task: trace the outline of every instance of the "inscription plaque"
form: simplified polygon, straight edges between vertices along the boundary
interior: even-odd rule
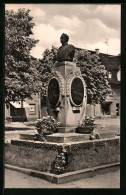
[[[82,80],[79,78],[74,78],[71,84],[71,98],[74,105],[79,106],[82,104],[84,96],[84,88]]]
[[[60,92],[59,84],[57,80],[57,79],[54,78],[50,80],[48,87],[48,97],[49,101],[52,106],[57,106],[58,102],[59,102]]]

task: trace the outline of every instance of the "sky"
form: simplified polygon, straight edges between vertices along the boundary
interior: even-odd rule
[[[31,55],[37,58],[42,58],[42,54],[45,49],[51,49],[52,45],[57,47],[61,47],[60,38],[61,34],[64,33],[68,34],[69,38],[69,43],[76,47],[91,50],[99,49],[99,52],[103,53],[107,53],[112,55],[116,55],[120,54],[120,47],[121,15],[121,6],[114,4],[6,4],[5,9],[9,10],[14,9],[12,10],[16,11],[20,8],[31,9],[30,14],[33,18],[34,25],[32,38],[40,41],[36,45],[31,51]]]

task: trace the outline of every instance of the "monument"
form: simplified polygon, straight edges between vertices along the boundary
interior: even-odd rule
[[[51,74],[48,85],[48,90],[47,97],[48,101],[47,106],[48,114],[52,116],[59,122],[60,122],[60,126],[58,130],[59,133],[75,133],[77,125],[78,125],[78,121],[82,121],[83,118],[84,120],[86,108],[87,95],[86,90],[86,85],[84,80],[81,74],[80,68],[76,67],[76,63],[73,62],[73,59],[75,51],[74,46],[68,44],[69,36],[63,33],[60,38],[62,45],[58,50],[57,55],[57,61],[59,62],[56,62]],[[50,135],[52,136],[47,136],[47,141],[50,138],[57,136],[58,135]],[[77,134],[72,134],[72,136],[76,136],[77,139]]]
[[[87,102],[86,86],[85,82],[81,74],[80,69],[73,61],[74,53],[74,46],[68,45],[68,36],[63,34],[61,37],[61,41],[62,45],[59,49],[57,55],[57,62],[54,67],[48,83],[48,105],[47,103],[48,110],[48,114],[54,117],[60,124],[58,132],[51,135],[46,135],[46,142],[38,141],[34,141],[34,133],[30,133],[20,134],[19,139],[11,140],[11,144],[6,144],[5,149],[5,162],[7,168],[12,168],[15,170],[22,171],[31,175],[39,177],[47,180],[54,183],[63,183],[92,176],[95,175],[96,171],[99,172],[109,169],[111,170],[119,167],[120,157],[120,151],[119,149],[120,141],[119,137],[103,138],[101,139],[89,140],[90,134],[83,134],[75,132],[78,122],[85,118],[86,100]]]

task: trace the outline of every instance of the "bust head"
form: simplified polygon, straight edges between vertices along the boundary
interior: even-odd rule
[[[69,37],[67,34],[63,33],[60,38],[62,45],[58,50],[57,53],[57,60],[58,62],[67,61],[71,61],[72,63],[74,55],[75,51],[74,46],[73,45],[69,45],[68,43]]]
[[[69,36],[67,34],[63,33],[60,38],[60,40],[62,44],[63,46],[63,44],[68,42],[69,38]]]

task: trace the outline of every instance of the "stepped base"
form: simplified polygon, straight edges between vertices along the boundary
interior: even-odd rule
[[[42,142],[38,141],[22,140],[11,140],[11,144],[6,144],[5,147],[5,163],[10,165],[17,166],[22,168],[31,169],[44,172],[47,173],[55,173],[54,169],[54,165],[55,161],[56,160],[58,155],[62,153],[63,149],[67,150],[66,151],[67,157],[69,160],[66,169],[65,173],[67,174],[70,172],[89,169],[95,168],[95,167],[107,165],[115,163],[119,163],[120,159],[120,142],[119,137],[115,138],[106,139],[94,140],[90,140],[78,142],[64,143],[60,143]]]
[[[61,143],[77,142],[85,141],[90,140],[90,134],[86,134],[74,133],[53,133],[55,134],[47,135],[46,134],[45,138],[48,142]],[[112,132],[104,131],[99,133],[100,139],[113,138],[115,137],[115,132]],[[20,134],[19,137],[19,139],[24,140],[34,140],[34,135],[36,134],[32,133],[28,133],[30,134],[23,133],[25,134]]]
[[[24,140],[34,140],[34,137],[35,133],[27,133],[29,134],[25,133],[23,134],[19,134],[19,139]]]
[[[12,169],[10,170],[15,170],[26,174],[29,175],[43,179],[48,181],[52,183],[60,184],[69,182],[78,180],[87,178],[96,176],[98,174],[104,174],[109,172],[113,172],[119,170],[120,168],[120,164],[119,162],[111,164],[103,165],[96,167],[84,169],[67,173],[61,174],[62,175],[57,175],[52,173],[44,172],[36,170],[23,168],[16,166],[5,164],[5,168]]]
[[[89,140],[90,138],[90,134],[85,134],[71,133],[55,133],[57,134],[48,135],[46,136],[46,140],[49,142],[62,143],[75,142]]]
[[[54,133],[56,134],[46,135],[45,137],[48,142],[61,143],[76,142],[88,140],[90,139],[90,134],[86,134],[72,133]],[[28,134],[21,134],[19,135],[19,139],[24,140],[34,140],[34,133],[30,133]]]

